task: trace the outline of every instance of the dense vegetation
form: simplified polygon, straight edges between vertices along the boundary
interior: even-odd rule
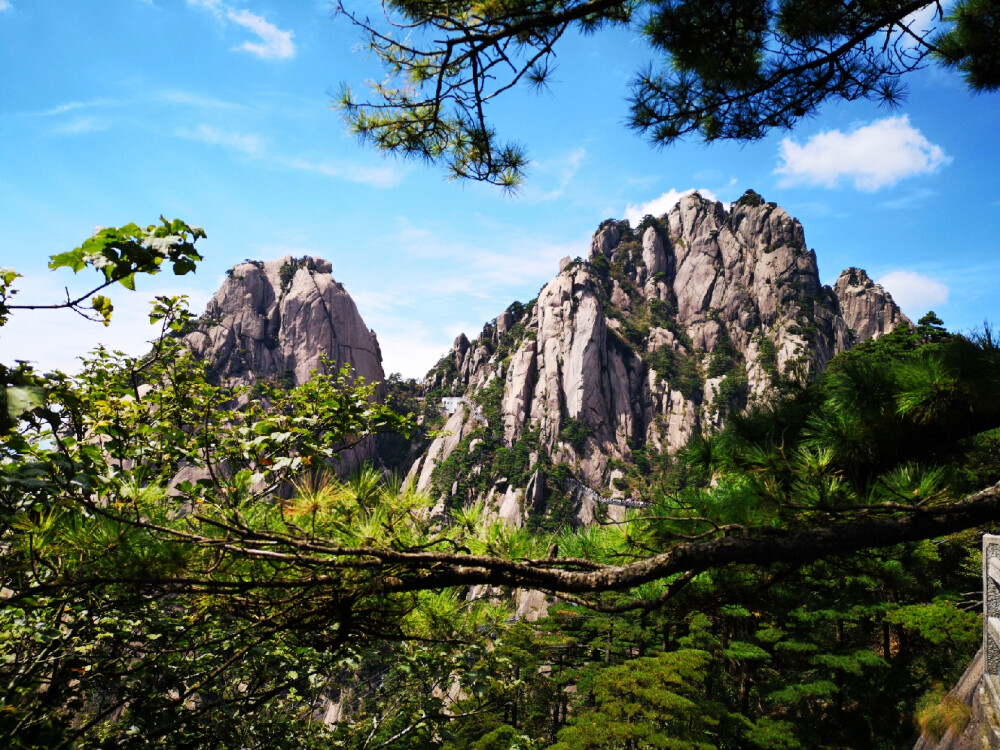
[[[917,718],[935,726],[964,718],[939,700],[972,656],[980,637],[978,536],[974,528],[931,540],[937,530],[956,531],[997,516],[994,493],[965,497],[1000,480],[1000,352],[989,330],[971,338],[948,334],[934,316],[839,356],[814,384],[785,384],[773,403],[729,420],[723,432],[694,439],[676,462],[649,462],[651,509],[629,511],[627,522],[576,529],[554,524],[516,530],[496,521],[482,504],[456,502],[447,521],[429,514],[431,501],[369,470],[345,482],[323,471],[324,463],[364,434],[411,427],[397,412],[370,402],[372,388],[341,372],[289,390],[273,387],[250,402],[240,390],[213,385],[176,335],[189,317],[177,299],[161,299],[153,310],[164,329],[148,356],[136,359],[98,350],[77,378],[4,367],[0,459],[0,745],[17,748],[50,747],[649,748],[903,747],[913,740]],[[110,251],[119,260],[105,276],[111,284],[140,270],[111,236],[72,255],[73,263],[105,269]],[[531,624],[515,619],[510,588],[468,589],[482,584],[545,589],[553,595],[548,616]],[[189,229],[180,224],[159,243],[135,239],[162,261],[181,251],[194,257]],[[3,272],[0,317],[11,313],[11,272]],[[506,472],[523,471],[526,454],[497,454]],[[853,541],[863,528],[877,528],[884,538]],[[569,424],[566,441],[587,440],[579,425]],[[410,391],[396,383],[400,411]]]
[[[980,641],[978,534],[972,531],[945,538],[827,558],[807,565],[729,566],[681,579],[665,601],[620,612],[621,596],[605,595],[596,609],[556,603],[541,622],[516,625],[499,639],[517,688],[475,719],[449,747],[637,748],[642,747],[905,747],[913,743],[918,721],[928,725],[941,716],[945,690],[964,669]],[[1000,479],[1000,405],[994,395],[998,351],[988,330],[974,341],[946,334],[931,314],[913,331],[904,328],[841,356],[819,381],[804,388],[785,383],[783,396],[769,407],[732,419],[721,434],[692,441],[677,464],[658,476],[661,488],[654,511],[636,514],[628,526],[585,530],[559,538],[559,553],[608,560],[645,556],[700,535],[743,534],[747,528],[792,528],[883,514],[890,507],[933,507]],[[969,712],[951,708],[950,721],[960,727]],[[470,696],[461,708],[482,710],[483,699]]]

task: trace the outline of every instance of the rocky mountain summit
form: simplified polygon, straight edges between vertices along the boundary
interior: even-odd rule
[[[831,289],[820,284],[815,254],[807,249],[801,225],[780,208],[750,191],[729,208],[690,194],[662,217],[646,217],[635,229],[626,221],[607,220],[595,232],[587,258],[563,259],[558,275],[529,304],[514,303],[471,340],[463,334],[425,380],[427,412],[433,414],[445,395],[453,408],[438,436],[411,466],[410,477],[440,500],[440,510],[482,498],[512,524],[588,523],[604,512],[615,515],[641,495],[643,476],[681,447],[693,433],[719,426],[726,414],[767,397],[778,378],[809,378],[842,350],[908,322],[887,293],[858,268],[846,269]],[[217,381],[251,386],[261,378],[299,385],[315,371],[346,364],[371,383],[384,381],[380,348],[348,293],[333,279],[329,261],[288,256],[274,261],[247,261],[234,267],[187,339],[192,349],[208,359]],[[343,458],[342,470],[379,456],[371,439]],[[395,446],[403,456],[416,446]]]
[[[853,332],[857,341],[876,338],[889,332],[902,322],[910,323],[892,300],[891,296],[871,280],[864,270],[852,267],[843,271],[833,286],[833,290],[839,302],[843,318]]]
[[[296,258],[287,256],[273,261],[247,261],[234,267],[208,304],[195,329],[186,338],[192,350],[209,359],[213,376],[229,385],[249,385],[263,379],[285,382],[290,386],[306,382],[314,370],[327,372],[324,360],[330,360],[333,370],[345,364],[367,381],[381,383],[384,379],[381,353],[375,333],[365,325],[351,297],[331,275],[332,266],[328,261],[307,256]],[[350,456],[341,456],[345,469],[376,457],[373,440],[359,443]]]
[[[258,379],[284,379],[293,385],[305,382],[313,370],[326,371],[321,360],[327,358],[338,365],[348,364],[369,382],[384,380],[379,346],[374,332],[365,325],[351,297],[331,275],[332,267],[328,261],[307,256],[297,258],[287,257],[271,261],[247,261],[230,269],[226,280],[209,302],[195,332],[186,337],[195,351],[210,358],[213,371],[222,380],[230,384],[251,384]]]
[[[529,304],[514,303],[470,341],[464,334],[427,377],[428,399],[463,395],[464,403],[450,415],[439,436],[410,470],[419,487],[441,497],[443,507],[482,497],[513,524],[587,523],[608,508],[613,516],[622,505],[599,507],[591,488],[603,498],[624,501],[653,463],[678,450],[694,432],[719,425],[725,414],[767,397],[778,377],[806,379],[856,342],[883,334],[908,321],[887,293],[858,268],[847,269],[832,288],[820,283],[815,253],[807,248],[801,224],[782,209],[750,191],[729,208],[692,193],[662,217],[647,217],[634,229],[625,221],[605,221],[595,233],[587,259],[563,260],[559,274]]]

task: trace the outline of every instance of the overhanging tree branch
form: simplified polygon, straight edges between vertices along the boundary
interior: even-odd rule
[[[661,146],[693,133],[707,141],[726,139],[745,141],[762,138],[773,128],[790,128],[831,99],[871,99],[893,106],[905,96],[902,77],[924,66],[929,55],[966,72],[969,85],[978,91],[1000,87],[996,54],[1000,25],[1000,2],[984,0],[955,8],[947,18],[937,0],[898,0],[886,3],[859,3],[848,0],[818,3],[807,0],[679,0],[665,4],[630,0],[506,0],[445,4],[432,0],[390,0],[383,3],[385,26],[352,14],[341,1],[337,10],[357,27],[390,76],[371,86],[371,97],[360,101],[345,85],[337,105],[358,137],[389,153],[443,163],[452,177],[487,181],[512,190],[520,183],[527,163],[522,146],[499,140],[483,106],[527,79],[532,86],[544,85],[561,36],[572,29],[586,34],[607,25],[632,25],[661,60],[636,76],[630,85],[631,127]],[[946,31],[914,27],[913,13],[933,7],[936,24]]]
[[[222,539],[184,533],[184,541],[221,550],[237,558],[281,564],[281,573],[270,578],[253,575],[236,580],[213,578],[155,576],[69,577],[36,585],[18,593],[9,600],[79,588],[128,585],[175,594],[186,591],[226,593],[302,589],[336,592],[341,600],[482,585],[543,590],[555,595],[582,596],[633,589],[644,584],[678,577],[685,582],[697,574],[730,565],[808,564],[822,558],[939,537],[1000,519],[1000,482],[955,503],[919,509],[890,518],[865,520],[835,525],[783,530],[748,528],[741,534],[701,541],[681,543],[660,554],[623,565],[605,565],[586,560],[547,558],[516,560],[492,556],[371,547],[350,547],[230,526],[224,527],[230,536]],[[670,587],[657,601],[661,604],[681,587]],[[644,605],[638,603],[622,605],[621,610]],[[340,574],[350,571],[357,575],[348,579]],[[160,534],[168,530],[158,527],[149,529]]]

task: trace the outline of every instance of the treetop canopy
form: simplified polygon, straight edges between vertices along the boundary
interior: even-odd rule
[[[635,73],[628,86],[629,126],[660,147],[692,134],[705,140],[759,140],[774,128],[790,129],[829,100],[873,100],[896,106],[905,96],[904,76],[934,61],[959,70],[972,91],[992,91],[1000,87],[1000,0],[962,0],[946,11],[941,3],[916,0],[586,0],[386,0],[383,22],[356,15],[341,1],[337,9],[361,29],[370,51],[380,60],[388,76],[373,84],[366,100],[345,85],[336,101],[355,134],[382,151],[442,163],[452,178],[478,180],[513,189],[522,181],[528,161],[523,145],[501,140],[486,111],[492,100],[520,84],[542,89],[550,79],[560,38],[573,31],[591,33],[610,26],[627,26],[639,32],[658,60]]]

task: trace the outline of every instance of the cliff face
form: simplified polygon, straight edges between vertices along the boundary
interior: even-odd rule
[[[331,263],[307,256],[297,259],[287,256],[279,260],[245,262],[234,267],[221,287],[209,302],[196,331],[186,337],[194,350],[209,357],[216,375],[228,383],[249,384],[260,378],[282,378],[295,385],[305,382],[313,370],[325,371],[320,359],[325,357],[339,365],[350,364],[356,373],[371,382],[384,380],[379,347],[374,333],[367,328],[350,296],[331,276]]]
[[[833,286],[833,290],[840,303],[842,316],[858,341],[881,336],[889,332],[901,323],[909,321],[894,303],[891,296],[880,286],[874,283],[863,269],[852,267],[843,271]]]
[[[278,380],[294,386],[308,380],[313,370],[327,371],[322,359],[327,358],[338,368],[346,363],[368,382],[382,382],[384,377],[379,346],[374,333],[366,326],[349,294],[331,277],[331,263],[307,256],[298,259],[287,256],[279,260],[245,262],[234,267],[223,284],[210,301],[195,330],[186,339],[194,351],[209,359],[214,377],[227,384],[251,385],[261,379]],[[368,439],[341,457],[341,469],[348,470],[362,461],[375,458],[374,443]]]
[[[427,378],[429,394],[466,395],[469,405],[453,414],[445,427],[450,435],[436,439],[410,472],[420,486],[459,503],[484,496],[513,522],[522,523],[547,502],[528,499],[529,484],[572,507],[573,521],[583,523],[593,516],[593,502],[575,489],[565,498],[566,488],[589,486],[605,497],[628,492],[627,467],[642,466],[650,457],[676,451],[696,431],[719,425],[725,414],[766,396],[776,376],[807,378],[855,341],[886,333],[906,319],[888,295],[857,268],[846,271],[833,289],[820,284],[815,254],[806,248],[802,226],[782,209],[750,192],[728,210],[695,194],[685,198],[665,216],[645,219],[635,231],[625,222],[605,222],[594,235],[587,260],[564,261],[559,275],[543,288],[534,303],[509,307],[472,342],[463,335]],[[522,454],[529,465],[525,471],[484,457],[492,452]]]

